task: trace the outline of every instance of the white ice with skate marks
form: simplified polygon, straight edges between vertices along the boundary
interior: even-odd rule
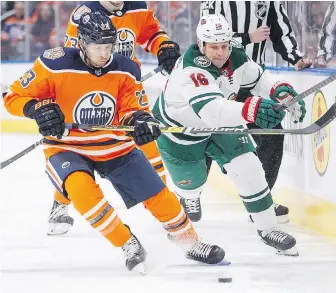
[[[154,221],[150,213],[140,206],[129,210],[125,209],[120,199],[107,181],[98,180],[106,195],[125,223],[129,225],[148,252],[148,276],[140,276],[128,271],[125,266],[122,250],[114,248],[85,222],[71,206],[69,212],[75,219],[75,226],[65,236],[51,237],[46,235],[48,225],[47,221],[53,199],[53,188],[44,172],[44,161],[41,147],[11,165],[0,171],[1,260],[0,293],[48,293],[137,292],[172,292],[176,293],[219,292],[308,292],[335,292],[336,252],[336,240],[325,238],[294,224],[284,225],[286,231],[292,233],[297,239],[300,256],[296,258],[276,255],[275,250],[262,243],[252,224],[248,222],[247,215],[241,202],[233,198],[213,193],[208,187],[202,200],[203,206],[203,219],[195,225],[198,232],[206,242],[219,245],[225,249],[227,259],[233,263],[229,266],[208,266],[185,259],[178,247],[167,240],[166,235],[160,224]],[[1,162],[40,138],[37,136],[23,135],[19,136],[3,135],[1,143]],[[218,283],[218,278],[233,278],[233,283]]]

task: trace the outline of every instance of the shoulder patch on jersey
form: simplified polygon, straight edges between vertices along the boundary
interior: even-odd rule
[[[73,19],[77,22],[84,13],[91,12],[91,9],[85,5],[80,5],[82,6],[79,6],[76,10],[73,15]]]
[[[62,57],[66,54],[65,53],[62,47],[57,47],[55,48],[54,48],[47,50],[43,53],[43,56],[44,58],[54,60]]]
[[[193,59],[194,64],[200,67],[207,67],[211,66],[211,61],[205,56],[198,56]]]
[[[46,51],[39,57],[40,61],[41,62],[48,68],[52,70],[57,70],[72,69],[76,70],[78,66],[75,65],[74,62],[75,59],[80,58],[79,55],[79,50],[74,48],[70,48],[64,47],[66,48],[59,47],[61,48],[54,48]],[[79,69],[82,70],[84,69]]]

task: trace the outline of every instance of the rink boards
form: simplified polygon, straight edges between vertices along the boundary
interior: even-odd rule
[[[303,136],[286,135],[284,157],[278,180],[274,192],[274,198],[277,203],[287,205],[290,209],[290,218],[294,221],[328,236],[336,237],[336,194],[334,186],[336,170],[336,122],[332,123],[321,131],[313,135]],[[283,123],[284,128],[296,128],[301,126],[307,126],[317,119],[336,101],[335,92],[336,84],[334,82],[305,99],[307,111],[306,118],[303,124],[299,125],[293,124],[288,116]],[[286,70],[281,70],[270,68],[273,74],[278,76],[280,80],[288,80],[295,88],[299,92],[303,91],[324,79],[334,71],[309,70],[298,73],[290,69]],[[8,114],[1,103],[0,109],[1,113],[1,132],[30,133],[37,133],[37,129],[34,121],[14,117]],[[221,174],[217,166],[213,166],[210,176],[209,182],[216,190],[231,194],[233,196],[238,196],[235,188],[227,177]],[[22,64],[2,64],[2,86],[9,84],[30,68],[31,64],[26,63]],[[158,95],[166,79],[160,74],[143,83],[152,103]],[[144,74],[155,66],[146,65],[142,67]]]

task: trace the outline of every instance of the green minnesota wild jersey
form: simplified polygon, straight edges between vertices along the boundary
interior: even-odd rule
[[[169,77],[165,87],[155,104],[153,110],[154,116],[165,126],[206,127],[235,127],[247,124],[247,122],[242,116],[243,103],[236,100],[242,92],[247,92],[251,95],[261,96],[263,98],[269,98],[270,91],[275,82],[268,72],[261,66],[249,59],[243,48],[233,47],[229,58],[224,67],[220,70],[205,56],[200,52],[198,46],[195,44],[190,46],[183,56],[178,59],[174,69]],[[169,139],[179,144],[188,145],[198,143],[206,140],[210,136],[199,134],[165,134]]]

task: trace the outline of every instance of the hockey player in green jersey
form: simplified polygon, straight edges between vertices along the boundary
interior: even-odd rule
[[[294,89],[287,82],[276,82],[271,75],[256,63],[249,59],[242,48],[231,45],[232,33],[230,26],[222,15],[208,15],[201,18],[197,28],[197,44],[191,45],[184,55],[178,59],[177,63],[153,109],[154,116],[165,126],[206,127],[242,127],[248,123],[254,122],[263,128],[273,128],[284,118],[285,112],[276,113],[273,109],[279,99],[285,99],[296,95]],[[242,134],[226,135],[182,134],[165,133],[159,137],[158,144],[162,157],[175,185],[176,191],[183,200],[199,198],[208,175],[205,161],[206,156],[217,162],[222,170],[232,179],[247,210],[251,214],[259,235],[266,244],[276,249],[280,254],[297,255],[295,238],[278,228],[272,198],[261,163],[255,153],[255,149],[252,138],[248,135]],[[298,120],[303,118],[305,110],[302,105],[297,105],[291,109],[292,114],[296,115]],[[243,103],[235,101],[237,94],[245,93],[251,95]]]

